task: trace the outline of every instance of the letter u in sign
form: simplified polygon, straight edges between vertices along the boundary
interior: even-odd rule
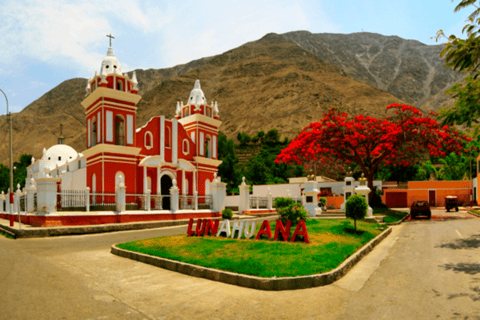
[[[256,230],[256,221],[254,220],[245,221],[244,234],[247,239],[250,239],[254,234]],[[250,229],[249,231],[249,227],[250,225]]]

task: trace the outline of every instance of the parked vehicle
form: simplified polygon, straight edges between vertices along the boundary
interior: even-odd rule
[[[449,210],[455,208],[455,211],[459,212],[458,207],[458,197],[456,196],[446,196],[445,199],[445,205],[447,212],[451,211]]]
[[[431,211],[429,203],[426,201],[415,201],[412,205],[410,214],[412,219],[420,215],[425,216],[429,219],[431,219]]]

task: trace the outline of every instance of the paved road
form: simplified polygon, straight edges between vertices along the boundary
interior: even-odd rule
[[[0,319],[204,319],[266,319],[476,319],[480,319],[480,219],[437,219],[433,221],[417,219],[395,227],[391,235],[376,248],[343,278],[330,286],[300,290],[279,292],[259,291],[191,277],[115,256],[109,253],[111,244],[161,235],[184,233],[186,227],[69,237],[10,240],[0,236]],[[434,211],[433,217],[444,215],[441,211]]]

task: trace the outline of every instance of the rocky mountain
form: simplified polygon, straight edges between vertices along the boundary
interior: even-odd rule
[[[283,36],[327,62],[337,65],[349,76],[364,83],[386,91],[410,104],[422,109],[433,109],[438,110],[449,99],[443,99],[445,90],[451,87],[454,83],[463,81],[465,75],[444,66],[444,59],[439,57],[444,45],[427,45],[415,40],[406,40],[396,36],[384,36],[379,34],[365,32],[349,34],[331,34],[327,33],[313,34],[307,31],[298,31],[283,34]]]
[[[322,113],[332,106],[336,106],[354,115],[361,114],[381,116],[388,104],[405,102],[417,105],[435,95],[457,79],[453,73],[443,67],[439,55],[440,47],[424,45],[416,41],[365,33],[348,35],[316,34],[305,32],[293,32],[282,35],[268,34],[262,38],[216,56],[196,60],[186,64],[164,69],[136,70],[142,100],[138,104],[137,125],[141,126],[153,116],[164,115],[168,118],[173,118],[177,101],[186,101],[196,79],[200,79],[203,91],[209,101],[218,100],[222,132],[233,139],[239,131],[253,134],[260,130],[278,129],[280,134],[292,138],[307,124],[322,117]],[[41,156],[42,149],[56,144],[61,123],[66,142],[80,152],[86,148],[84,110],[80,103],[84,99],[86,80],[78,78],[65,81],[32,103],[19,113],[13,115],[14,161],[23,153],[30,153],[37,157]],[[0,162],[8,164],[8,129],[4,115],[0,119]]]

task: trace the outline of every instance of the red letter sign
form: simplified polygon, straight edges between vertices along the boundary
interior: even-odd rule
[[[206,224],[205,233],[206,236],[208,236],[209,232],[210,232],[212,236],[216,236],[219,226],[219,222],[218,218],[214,223],[212,219],[208,219],[204,224]]]
[[[207,219],[199,219],[197,220],[196,229],[196,235],[199,236],[203,236],[205,232],[205,228],[207,223],[206,222]]]
[[[304,237],[304,242],[308,244],[309,243],[310,243],[308,236],[306,225],[304,220],[300,220],[297,226],[293,235],[290,240],[291,242],[295,241],[296,236],[299,235],[303,235]]]
[[[292,221],[288,220],[287,221],[285,229],[281,220],[277,220],[276,223],[274,237],[274,241],[278,239],[278,233],[281,232],[283,240],[283,241],[287,241],[288,239],[289,233],[290,235],[291,222]]]
[[[192,230],[193,222],[193,218],[190,218],[187,231],[187,236],[191,236],[195,234],[195,231]]]
[[[269,221],[268,220],[264,220],[257,235],[255,239],[258,240],[262,234],[266,234],[268,239],[271,239],[272,237]]]

